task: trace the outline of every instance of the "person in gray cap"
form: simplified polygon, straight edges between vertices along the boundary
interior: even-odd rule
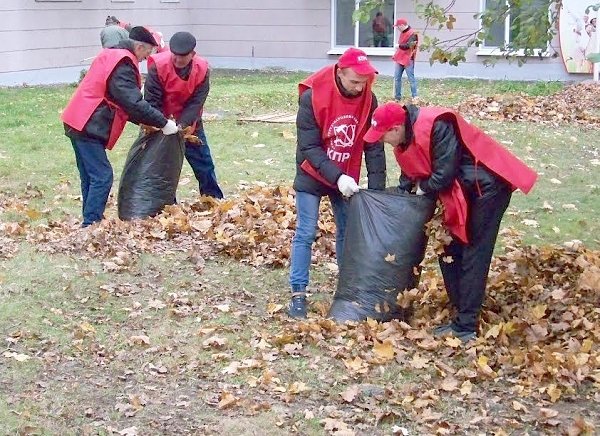
[[[120,42],[129,38],[129,31],[132,27],[126,23],[122,23],[114,16],[107,16],[105,23],[105,27],[101,30],[100,36],[102,48],[111,48],[117,46]]]
[[[160,128],[165,135],[175,134],[178,130],[176,123],[169,119],[143,99],[141,92],[141,76],[137,64],[151,54],[157,44],[151,33],[142,26],[131,28],[128,39],[121,41],[116,47],[103,49],[92,63],[88,71],[61,115],[66,134],[71,140],[81,181],[83,208],[83,222],[81,226],[86,227],[102,219],[113,180],[113,171],[105,150],[112,149],[122,132],[128,120]]]
[[[174,117],[181,127],[194,126],[194,134],[201,140],[201,144],[186,142],[185,155],[198,181],[200,194],[223,199],[223,193],[217,182],[214,164],[203,127],[202,118],[202,113],[205,101],[209,92],[209,69],[208,62],[195,53],[196,39],[190,32],[176,32],[169,41],[169,51],[152,55],[148,59],[148,73],[145,84],[145,93],[144,98],[154,107],[158,109],[169,118]]]

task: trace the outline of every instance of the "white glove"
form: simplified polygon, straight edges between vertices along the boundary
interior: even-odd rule
[[[416,184],[416,195],[421,196],[425,194],[425,191],[422,190],[418,181]]]
[[[337,181],[337,185],[339,190],[343,195],[347,197],[351,197],[355,193],[359,191],[359,187],[353,178],[344,174],[342,174]]]
[[[166,135],[172,135],[177,133],[178,132],[178,128],[174,120],[168,120],[165,126],[161,129],[163,134]]]

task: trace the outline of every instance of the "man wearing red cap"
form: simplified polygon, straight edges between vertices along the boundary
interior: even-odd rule
[[[312,245],[315,239],[321,198],[326,195],[330,199],[336,224],[336,254],[339,266],[342,261],[342,257],[346,219],[346,203],[344,199],[358,192],[362,157],[364,152],[368,176],[368,188],[373,189],[384,189],[386,173],[383,145],[380,141],[366,142],[362,139],[368,127],[372,113],[377,105],[377,100],[371,89],[377,72],[363,51],[355,48],[349,48],[339,59],[337,64],[328,66],[310,76],[299,84],[299,109],[297,117],[297,130],[296,173],[294,184],[296,195],[297,225],[291,248],[290,282],[292,293],[292,299],[288,312],[293,318],[305,318],[307,314],[306,290],[309,280]]]
[[[412,98],[417,98],[417,85],[414,73],[414,64],[416,55],[418,48],[418,35],[408,24],[407,19],[401,18],[396,21],[395,26],[400,31],[397,50],[392,58],[396,64],[394,79],[394,98],[398,101],[402,99],[402,76],[405,71],[410,85]]]
[[[395,157],[402,171],[399,189],[439,198],[444,205],[444,223],[454,238],[439,258],[439,262],[448,296],[457,313],[451,323],[434,328],[434,336],[452,335],[466,342],[476,337],[479,316],[485,295],[485,289],[490,263],[501,220],[515,188],[528,193],[536,182],[537,174],[492,138],[450,109],[435,107],[419,108],[413,105],[404,106],[394,103],[387,103],[374,111],[371,127],[365,136],[365,142],[382,140],[392,145]]]
[[[143,100],[141,92],[141,78],[138,63],[150,55],[157,44],[151,33],[142,26],[132,27],[129,33],[129,38],[120,42],[114,47],[103,49],[90,66],[89,70],[75,92],[61,116],[65,129],[65,133],[71,140],[80,174],[83,206],[83,228],[102,219],[113,180],[113,171],[105,150],[113,148],[129,119],[136,123],[141,123],[160,128],[165,135],[175,134],[178,130],[176,124]]]
[[[207,61],[195,53],[196,39],[190,32],[176,32],[169,41],[170,50],[150,56],[148,60],[148,74],[145,85],[145,99],[154,107],[158,109],[167,117],[174,116],[181,127],[194,126],[194,134],[201,140],[201,144],[186,142],[185,147],[185,156],[192,169],[199,184],[199,194],[223,199],[223,193],[217,182],[214,164],[203,126],[202,117],[203,108],[209,92],[209,66]]]

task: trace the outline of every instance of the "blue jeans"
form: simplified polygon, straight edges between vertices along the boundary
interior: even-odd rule
[[[217,198],[223,198],[223,193],[218,184],[215,172],[215,168],[208,143],[203,128],[199,128],[195,133],[203,143],[201,144],[193,144],[186,141],[185,148],[185,156],[191,167],[199,184],[199,190],[200,194]]]
[[[113,171],[105,150],[104,143],[91,138],[71,138],[72,145],[75,153],[76,163],[79,171],[81,183],[83,221],[82,226],[86,227],[94,223],[102,220],[106,205],[113,181]]]
[[[414,74],[414,62],[412,59],[409,64],[410,65],[404,66],[400,64],[396,64],[394,79],[395,96],[393,97],[397,100],[400,100],[402,97],[402,76],[405,70],[410,85],[412,98],[417,97],[417,85],[416,80]]]
[[[316,237],[317,225],[319,214],[319,208],[321,197],[304,192],[296,192],[296,206],[297,216],[296,231],[292,240],[291,259],[289,283],[293,292],[304,292],[309,280],[309,274],[312,252],[312,245]],[[336,257],[339,265],[341,265],[345,234],[347,205],[342,194],[329,196],[332,206],[334,218],[336,225]]]

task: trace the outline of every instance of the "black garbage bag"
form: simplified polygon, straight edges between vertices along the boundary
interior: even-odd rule
[[[118,215],[121,220],[130,220],[136,218],[144,218],[158,214],[167,205],[174,204],[183,162],[185,147],[185,143],[179,134],[165,136],[160,131],[140,136],[131,147],[126,160],[121,178],[118,195]]]
[[[342,264],[340,268],[337,289],[328,316],[339,322],[350,321],[360,321],[370,318],[380,321],[388,321],[392,319],[407,319],[411,310],[402,308],[395,302],[399,293],[417,287],[420,276],[420,264],[424,257],[427,241],[424,226],[432,217],[435,207],[435,201],[426,197],[394,191],[361,190],[350,198],[347,214],[347,222]]]

